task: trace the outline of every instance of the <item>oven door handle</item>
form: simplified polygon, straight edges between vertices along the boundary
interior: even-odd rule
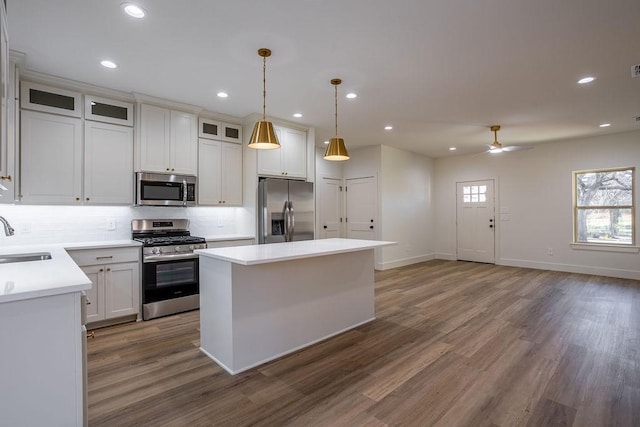
[[[187,253],[185,254],[180,254],[158,255],[152,255],[144,256],[143,263],[149,263],[167,261],[179,260],[188,259],[198,259],[199,255],[192,253]]]

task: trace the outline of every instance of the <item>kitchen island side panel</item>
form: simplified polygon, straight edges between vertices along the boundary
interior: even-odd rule
[[[232,265],[228,262],[209,258],[204,262],[204,257],[200,257],[199,269],[200,293],[200,334],[201,338],[200,349],[224,368],[229,371],[233,365],[232,302]]]
[[[204,335],[209,332],[220,334],[230,330],[201,323],[202,349],[233,375],[297,350],[375,319],[374,288],[374,253],[373,248],[361,251],[254,265],[229,264],[232,272],[226,271],[232,279],[231,311],[228,307],[221,307],[222,299],[211,305],[207,305],[207,287],[220,287],[219,283],[212,285],[207,272],[212,268],[222,271],[220,267],[224,261],[201,257],[201,308],[201,312],[215,305],[219,312],[210,317],[205,313],[200,316],[207,321],[216,318],[226,325],[232,324],[232,349],[211,346],[229,343],[227,335],[213,339]],[[233,363],[228,363],[228,354],[232,355]]]

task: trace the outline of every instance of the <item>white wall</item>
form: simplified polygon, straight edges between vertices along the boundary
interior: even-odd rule
[[[433,225],[434,221],[433,191],[435,170],[433,159],[425,156],[382,145],[380,190],[381,232],[381,240],[396,241],[396,246],[382,248],[382,270],[424,261],[434,258],[435,246]]]
[[[205,237],[223,234],[253,234],[247,223],[247,216],[244,208],[222,207],[192,207],[188,208],[170,207],[106,207],[84,206],[40,206],[0,205],[0,214],[6,218],[16,231],[14,236],[6,237],[0,230],[0,246],[8,246],[29,244],[119,240],[131,238],[131,220],[147,218],[186,218],[190,220],[191,235]],[[115,220],[116,230],[107,230],[107,220]]]
[[[553,142],[537,146],[531,150],[491,155],[487,154],[437,159],[435,163],[436,177],[435,203],[436,207],[436,250],[439,258],[455,259],[456,241],[456,224],[455,182],[491,178],[496,179],[496,264],[605,275],[640,279],[640,255],[636,253],[579,250],[571,248],[573,226],[572,195],[572,171],[602,168],[636,166],[636,174],[640,172],[640,131],[597,137]],[[640,200],[640,182],[636,175],[634,200]],[[500,221],[500,207],[509,211],[509,221]],[[640,239],[640,223],[636,209],[636,239]],[[549,248],[553,248],[553,256],[547,254]]]
[[[387,247],[376,250],[376,268],[382,270],[424,261],[434,258],[435,247],[434,236],[434,212],[433,193],[435,172],[433,159],[425,156],[386,146],[372,146],[350,150],[351,159],[344,164],[344,179],[374,176],[376,178],[377,186],[377,239],[397,242],[397,246]]]

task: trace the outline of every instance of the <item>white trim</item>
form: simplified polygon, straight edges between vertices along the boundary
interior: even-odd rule
[[[574,273],[595,275],[636,280],[640,280],[640,270],[633,270],[617,269],[605,267],[595,267],[580,265],[549,263],[516,259],[500,259],[499,265],[526,268]]]
[[[405,266],[415,264],[432,260],[436,259],[436,254],[432,253],[413,257],[378,263],[376,266],[376,270],[386,270]]]
[[[201,107],[160,98],[148,95],[133,92],[133,95],[137,103],[156,105],[155,106],[177,110],[193,113],[197,115],[203,110]]]
[[[64,78],[44,74],[29,70],[21,70],[20,76],[21,80],[29,81],[46,85],[50,85],[69,90],[79,91],[84,93],[107,97],[108,98],[128,102],[133,102],[134,98],[131,94],[111,89],[101,87]]]
[[[451,253],[435,253],[434,255],[434,259],[456,261],[457,259],[456,255]]]
[[[570,243],[570,247],[575,250],[599,251],[606,252],[634,253],[640,253],[640,246],[624,245],[626,246],[620,245],[599,244],[587,243]]]

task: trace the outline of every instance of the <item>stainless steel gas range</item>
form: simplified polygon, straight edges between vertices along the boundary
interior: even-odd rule
[[[199,308],[199,259],[193,250],[206,248],[205,239],[201,237],[191,236],[188,227],[189,223],[188,219],[146,219],[142,220],[132,220],[132,239],[142,243],[143,262],[142,275],[142,287],[143,319],[145,320],[195,309]]]

